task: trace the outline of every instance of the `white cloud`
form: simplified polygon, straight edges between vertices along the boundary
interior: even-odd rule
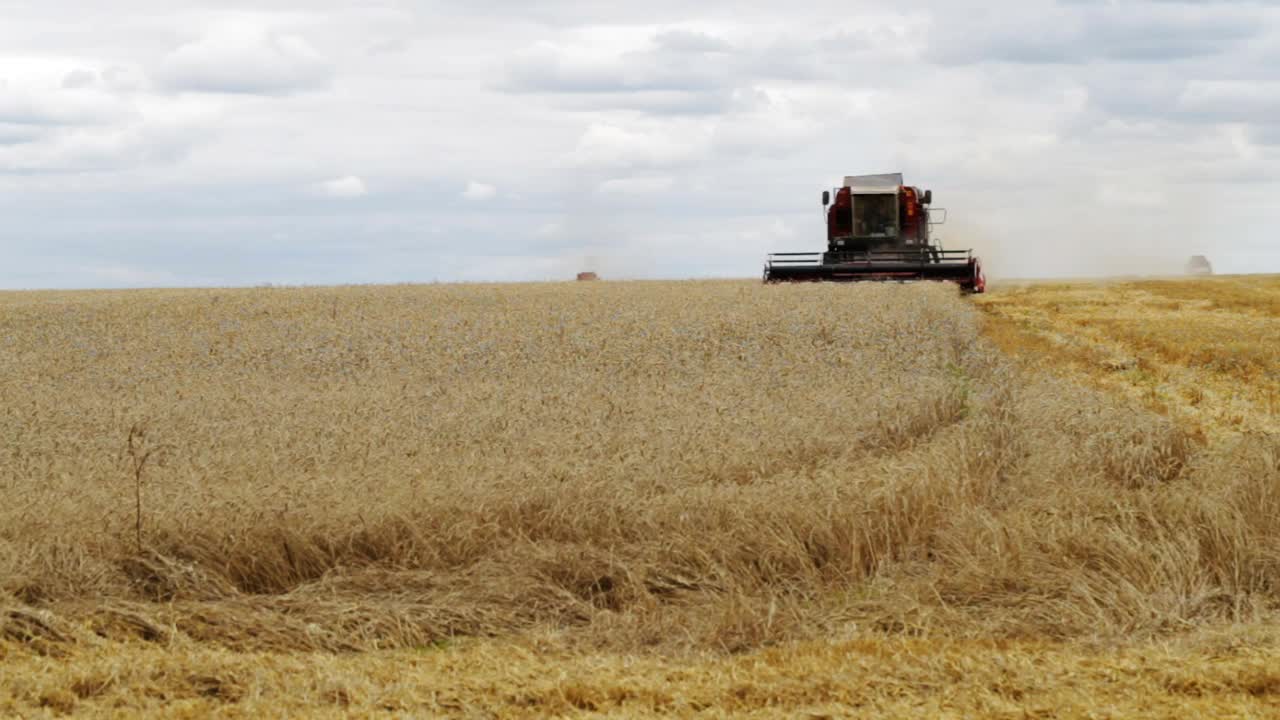
[[[165,152],[172,149],[159,144],[140,126],[126,126],[117,128],[90,127],[58,130],[40,135],[35,141],[0,147],[0,170],[27,172],[101,171],[116,168],[123,164],[144,161],[149,154]]]
[[[475,181],[470,181],[462,193],[462,198],[469,200],[476,201],[490,199],[496,195],[497,189],[492,185]]]
[[[1210,81],[1194,80],[1187,84],[1177,102],[1178,110],[1205,116],[1215,119],[1274,119],[1280,116],[1280,81],[1261,82],[1257,81],[1221,80]]]
[[[544,239],[551,238],[555,238],[563,235],[565,231],[565,226],[562,221],[556,220],[543,223],[540,225],[535,233],[535,237]]]
[[[694,54],[715,53],[724,53],[733,50],[732,46],[724,40],[709,33],[692,30],[677,28],[660,32],[653,37],[654,44],[661,48],[675,52]]]
[[[134,67],[112,66],[101,72],[102,79],[107,88],[118,93],[130,93],[142,91],[147,88],[149,81],[145,74],[140,68]]]
[[[25,59],[16,63],[22,74],[12,81],[0,78],[0,173],[120,172],[144,166],[168,163],[183,155],[193,143],[201,117],[185,112],[178,103],[164,106],[114,91],[99,81],[99,75],[69,60]]]
[[[25,124],[5,123],[0,122],[0,146],[26,144],[38,139],[44,134],[44,129],[39,127]]]
[[[935,18],[929,55],[935,59],[950,63],[1006,62],[1020,64],[1070,65],[1102,60],[1123,63],[1158,63],[1213,56],[1260,33],[1265,17],[1249,2],[1196,3],[1170,2],[1094,2],[1052,3],[1040,1],[1011,3],[988,3],[978,7],[960,3],[946,8]]]
[[[616,178],[605,181],[599,185],[598,192],[607,195],[646,195],[664,192],[672,188],[675,180],[671,177],[657,176],[655,177],[642,177]]]
[[[334,198],[355,198],[367,195],[368,191],[365,182],[359,177],[352,175],[333,179],[319,183],[316,187],[321,194]]]
[[[695,126],[677,127],[673,125],[660,126],[645,130],[634,130],[611,124],[593,123],[583,132],[574,149],[565,159],[571,167],[622,169],[636,167],[667,167],[686,163],[698,157],[707,150],[710,133],[704,128]]]
[[[97,73],[91,70],[81,69],[77,69],[67,73],[63,78],[61,85],[64,88],[71,89],[91,87],[97,84],[98,80]]]
[[[72,88],[31,86],[10,86],[0,85],[0,123],[59,126],[88,125],[110,125],[136,116],[136,109],[116,96],[87,88]]]
[[[212,28],[200,39],[181,46],[167,56],[161,66],[160,77],[168,88],[181,91],[277,95],[324,88],[331,81],[333,69],[327,60],[300,35],[279,32],[252,21],[226,21]]]

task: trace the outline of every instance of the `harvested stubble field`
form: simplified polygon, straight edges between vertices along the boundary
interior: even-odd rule
[[[1238,433],[1280,434],[1280,276],[1239,276],[1200,279],[1007,284],[977,301],[989,315],[989,333],[1004,351],[1038,361],[1046,356],[1085,384],[1123,394],[1162,414],[1174,416],[1183,427],[1215,438],[1228,439]]]
[[[1255,397],[1218,414],[1224,373],[1248,393],[1274,387],[1275,349],[1276,319],[1274,285],[1173,285],[1188,325],[1161,355],[1162,330],[1131,309],[1127,286],[1092,287],[1091,312],[1112,313],[1106,338],[1131,354],[1110,364],[1043,333],[1042,318],[1103,346],[1087,324],[1065,322],[1083,301],[1056,287],[997,290],[979,308],[943,286],[764,286],[746,281],[2,294],[0,305],[0,715],[86,714],[531,716],[535,714],[1097,716],[1266,716],[1280,713],[1280,447],[1273,406]],[[1183,388],[1183,371],[1205,375],[1198,415],[1147,390],[1135,367]],[[1218,322],[1238,315],[1252,332],[1229,342]],[[1017,357],[1061,362],[1065,373],[1044,372]],[[1222,350],[1196,354],[1194,337]]]

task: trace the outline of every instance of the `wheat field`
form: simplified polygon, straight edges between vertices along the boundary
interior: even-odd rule
[[[766,286],[748,281],[4,293],[0,302],[0,715],[220,713],[229,716],[822,715],[1260,716],[1280,713],[1280,659],[1274,622],[1280,594],[1280,439],[1274,434],[1279,285],[1273,279],[997,288],[977,304],[940,285]]]

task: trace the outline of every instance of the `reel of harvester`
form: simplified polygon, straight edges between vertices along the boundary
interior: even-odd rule
[[[826,281],[832,282],[937,280],[955,282],[965,291],[979,293],[985,291],[985,281],[979,259],[969,250],[933,250],[929,252],[878,250],[876,251],[836,253],[774,253],[769,255],[766,262],[764,278],[766,282],[793,282]]]

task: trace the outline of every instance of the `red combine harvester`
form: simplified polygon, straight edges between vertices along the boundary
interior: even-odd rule
[[[930,227],[945,221],[945,210],[931,210],[932,192],[904,185],[902,173],[845,177],[843,187],[837,189],[833,204],[828,190],[822,196],[827,222],[828,248],[823,253],[776,253],[768,256],[764,272],[765,282],[833,281],[837,282],[938,280],[956,282],[965,292],[980,293],[985,292],[985,280],[980,261],[970,250],[944,250],[930,239]],[[931,212],[944,214],[940,220],[931,219]]]

